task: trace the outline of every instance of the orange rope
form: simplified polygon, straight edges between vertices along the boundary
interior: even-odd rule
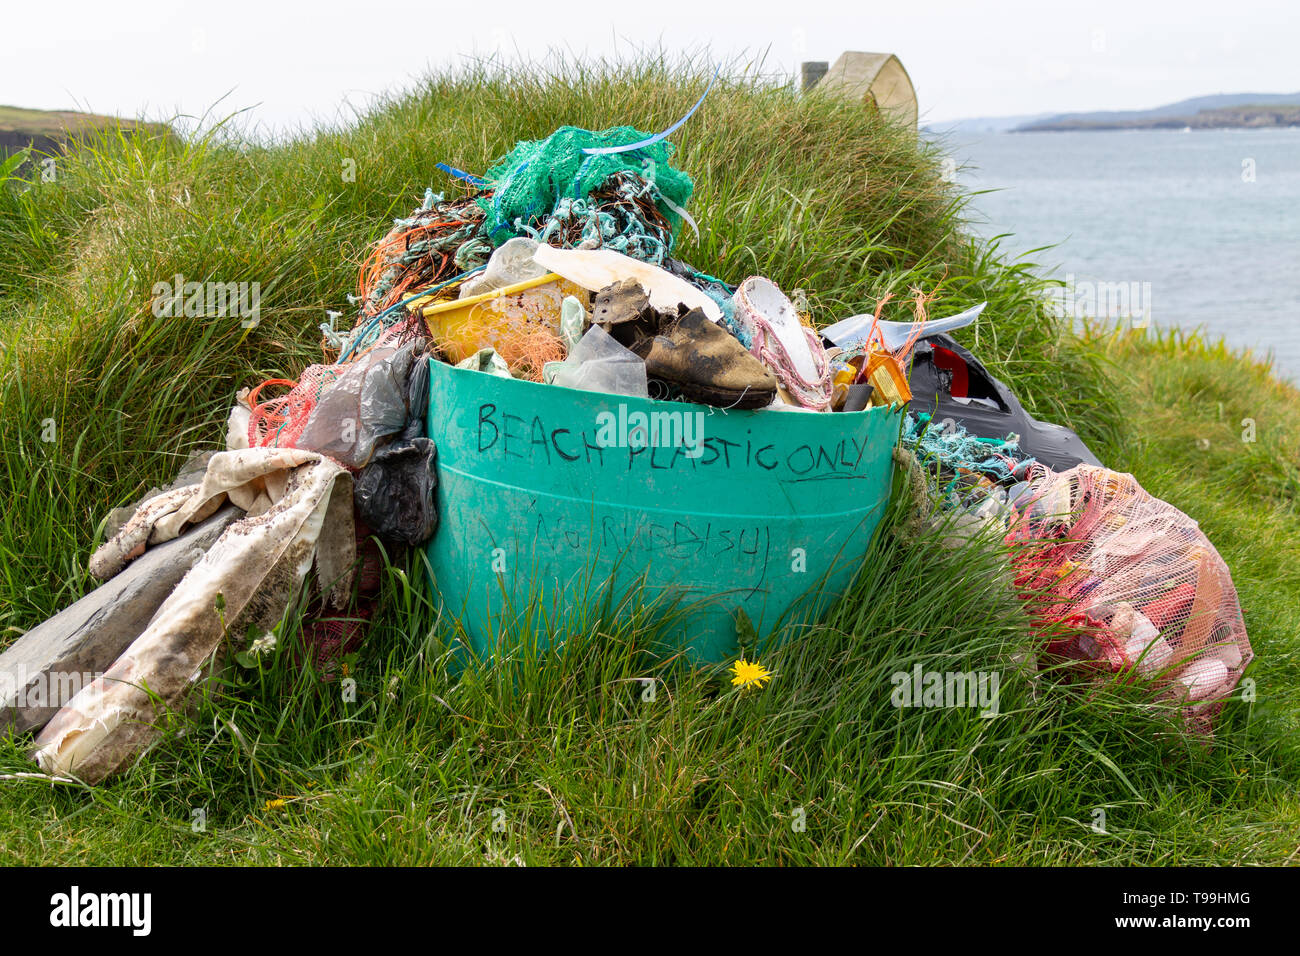
[[[298,383],[292,380],[278,379],[273,378],[266,380],[254,387],[247,397],[247,401],[250,407],[254,407],[259,404],[257,398],[263,388],[274,385],[279,385],[287,387],[291,390],[296,387]]]
[[[384,273],[390,268],[396,267],[398,261],[411,243],[426,234],[438,229],[461,225],[456,221],[440,221],[424,223],[399,231],[395,229],[376,242],[372,251],[359,269],[358,284],[363,300],[368,296],[369,290],[382,280]],[[412,274],[406,277],[387,294],[380,304],[380,308],[387,307],[400,300],[402,293],[418,279]],[[435,275],[443,270],[450,258],[446,253],[433,252],[442,258]]]

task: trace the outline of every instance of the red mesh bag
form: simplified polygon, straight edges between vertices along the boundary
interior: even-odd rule
[[[1048,651],[1153,681],[1163,694],[1185,701],[1185,713],[1193,725],[1205,730],[1253,658],[1234,585],[1227,566],[1193,519],[1144,491],[1131,476],[1086,464],[1062,473],[1035,465],[1028,476],[1028,493],[1015,500],[1007,541],[1015,546],[1012,559],[1016,585],[1044,630],[1059,636],[1061,623],[1075,627],[1076,636],[1049,638]]]
[[[356,594],[349,611],[338,614],[325,614],[318,604],[303,632],[303,642],[309,653],[309,658],[326,681],[332,681],[337,675],[341,659],[360,647],[366,635],[381,585],[383,558],[368,526],[358,519],[355,528],[358,561],[355,580]]]
[[[359,596],[369,599],[373,598],[379,593],[383,568],[383,558],[381,552],[372,535],[372,530],[357,516],[355,522],[356,544],[358,559],[358,566],[355,580]]]
[[[351,365],[377,349],[397,348],[415,337],[424,327],[414,318],[408,318],[387,327],[379,327],[378,337],[372,342],[367,341],[362,348],[342,363],[309,365],[298,382],[284,379],[268,379],[253,389],[248,398],[251,413],[248,429],[249,447],[269,446],[287,448],[295,447],[323,393],[348,371]],[[263,389],[276,386],[289,388],[287,394],[269,398],[262,398]]]
[[[250,394],[248,400],[252,411],[249,422],[248,435],[250,447],[268,446],[294,448],[323,390],[335,381],[345,367],[334,365],[311,365],[306,368],[301,379],[296,383],[288,380],[270,379],[257,386]],[[285,395],[261,400],[261,391],[269,386],[288,386],[291,390]]]
[[[363,642],[373,610],[373,600],[363,599],[350,611],[345,614],[313,618],[304,628],[303,641],[311,661],[324,680],[331,681],[337,676],[340,663],[345,656],[358,649]]]

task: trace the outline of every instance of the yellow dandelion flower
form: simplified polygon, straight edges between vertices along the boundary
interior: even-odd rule
[[[772,676],[768,670],[757,662],[746,662],[743,658],[733,663],[732,668],[733,675],[732,685],[743,688],[752,687],[762,687],[765,682],[770,681]]]
[[[277,798],[278,799],[267,800],[265,803],[265,810],[269,811],[282,808],[286,805],[286,800]]]

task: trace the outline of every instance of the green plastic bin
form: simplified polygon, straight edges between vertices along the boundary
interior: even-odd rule
[[[618,594],[643,586],[645,604],[674,610],[664,634],[693,663],[725,661],[737,651],[736,608],[742,608],[761,637],[814,613],[842,592],[859,566],[889,497],[900,411],[881,407],[853,413],[819,414],[777,411],[727,411],[685,403],[654,401],[508,379],[432,361],[427,435],[437,444],[439,528],[427,551],[435,588],[446,612],[459,618],[475,652],[486,659],[503,643],[515,644],[531,631],[563,635],[567,619],[606,586]]]

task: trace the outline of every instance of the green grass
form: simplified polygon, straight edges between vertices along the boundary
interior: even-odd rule
[[[1257,653],[1258,703],[1229,703],[1212,747],[1183,735],[1174,716],[1126,686],[1082,687],[1055,673],[1032,679],[1019,661],[1034,639],[1000,572],[1006,557],[986,541],[953,552],[909,519],[904,495],[848,594],[818,627],[762,658],[776,676],[764,691],[736,691],[721,669],[672,670],[647,654],[656,630],[644,617],[569,634],[563,655],[525,654],[460,674],[447,667],[447,622],[430,603],[416,559],[389,567],[380,615],[352,669],[357,698],[293,665],[296,615],[267,669],[209,689],[191,716],[125,775],[93,790],[21,778],[0,781],[0,863],[1150,863],[1281,863],[1294,855],[1297,824],[1296,586],[1297,396],[1248,361],[1193,339],[1076,336],[1047,313],[1034,272],[963,232],[963,198],[942,177],[936,152],[851,106],[732,78],[678,135],[677,163],[695,178],[700,239],[684,235],[680,255],[733,282],[756,272],[807,295],[819,322],[870,309],[883,293],[938,289],[943,313],[989,299],[988,315],[963,337],[1039,416],[1076,426],[1102,456],[1200,520],[1233,569]],[[62,162],[58,182],[0,191],[0,627],[9,636],[68,604],[90,586],[83,569],[105,512],[168,480],[191,450],[217,445],[234,391],[271,375],[293,376],[318,355],[316,326],[327,308],[345,310],[365,246],[417,203],[425,186],[455,191],[435,162],[480,171],[519,138],[543,136],[559,125],[664,127],[689,107],[709,78],[703,69],[653,59],[630,67],[557,63],[504,78],[485,67],[434,78],[345,128],[260,144],[221,124],[186,142],[108,131]],[[149,290],[179,271],[188,279],[262,283],[262,324],[152,317]],[[929,669],[1000,672],[1000,715],[891,706],[891,676],[921,663]],[[0,743],[0,773],[30,770],[21,742]],[[1245,445],[1236,422],[1254,416],[1259,440]],[[1096,809],[1106,811],[1106,834],[1091,829]]]

